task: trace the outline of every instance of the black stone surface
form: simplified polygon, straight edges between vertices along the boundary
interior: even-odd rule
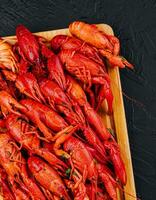
[[[15,35],[15,26],[22,22],[25,25],[33,32],[48,30],[66,27],[74,20],[80,20],[92,23],[107,23],[113,27],[116,35],[120,38],[122,49],[122,55],[124,56],[135,65],[135,71],[130,71],[126,69],[121,71],[121,76],[123,93],[129,97],[124,96],[124,100],[129,134],[134,170],[137,193],[142,200],[156,200],[156,0],[74,0],[4,0],[0,0],[0,36]]]

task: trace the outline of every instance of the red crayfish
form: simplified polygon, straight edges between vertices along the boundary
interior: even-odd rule
[[[121,156],[120,150],[115,138],[107,128],[97,111],[104,100],[106,100],[108,109],[107,114],[113,114],[113,95],[111,87],[111,80],[108,73],[107,62],[111,67],[118,66],[122,68],[126,66],[132,69],[132,65],[124,58],[119,55],[120,51],[120,43],[117,37],[105,33],[95,26],[82,22],[77,21],[70,24],[69,30],[72,36],[62,35],[56,35],[48,41],[43,37],[32,34],[25,26],[21,25],[17,26],[16,30],[17,42],[13,45],[3,39],[0,39],[0,66],[1,70],[0,75],[0,185],[1,189],[0,194],[5,199],[12,200],[16,199],[35,200],[58,200],[63,199],[68,200],[72,199],[77,200],[117,200],[117,195],[116,188],[121,189],[120,183],[125,186],[127,180],[125,166]]]

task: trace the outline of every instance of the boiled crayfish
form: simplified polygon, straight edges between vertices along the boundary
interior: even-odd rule
[[[114,36],[108,35],[100,30],[94,25],[90,25],[86,23],[77,21],[70,24],[69,29],[72,36],[62,35],[57,35],[49,41],[42,37],[33,35],[25,26],[19,25],[16,29],[17,43],[12,45],[2,39],[0,39],[0,121],[0,185],[1,189],[0,194],[7,200],[19,200],[23,199],[28,200],[68,200],[72,199],[77,200],[117,200],[117,195],[116,188],[121,189],[120,183],[125,185],[127,180],[124,163],[121,157],[119,147],[114,137],[106,127],[97,111],[105,98],[108,109],[106,114],[113,114],[113,94],[111,88],[111,82],[106,64],[109,63],[110,67],[118,66],[122,68],[126,66],[132,69],[132,65],[125,59],[119,55],[120,51],[120,41]]]
[[[95,48],[80,40],[76,38],[65,35],[56,35],[51,41],[51,45],[53,50],[58,51],[64,49],[68,49],[70,50],[77,51],[83,54],[89,58],[93,60],[105,68],[104,61],[103,63],[102,59],[98,53],[98,52]]]
[[[71,23],[69,27],[70,32],[75,36],[92,45],[100,49],[100,54],[106,58],[110,62],[111,66],[117,66],[123,68],[126,66],[130,68],[133,68],[133,65],[129,63],[126,59],[120,56],[118,56],[120,51],[120,44],[118,38],[114,37],[116,36],[108,35],[100,30],[94,25],[90,25],[86,23],[78,21],[75,22]]]

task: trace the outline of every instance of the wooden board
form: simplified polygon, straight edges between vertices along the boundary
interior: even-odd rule
[[[113,116],[110,116],[106,115],[104,111],[106,106],[104,101],[99,112],[107,128],[110,128],[115,130],[116,135],[119,146],[121,151],[121,155],[124,161],[126,169],[127,175],[127,183],[123,188],[124,192],[120,191],[118,191],[118,200],[134,200],[136,196],[133,171],[129,143],[128,134],[127,130],[125,114],[123,101],[121,84],[120,79],[119,69],[118,68],[110,69],[109,67],[108,72],[109,73],[111,80],[111,86],[113,93],[114,97],[113,108]],[[61,34],[66,34],[70,35],[68,29],[58,29],[60,30],[55,30],[36,33],[34,34],[42,36],[49,40],[56,35]],[[112,29],[109,25],[103,24],[99,24],[98,27],[106,33],[109,34],[113,35],[114,34]],[[13,44],[16,40],[15,36],[11,36],[9,37],[4,37],[5,40]],[[130,194],[134,196],[132,197],[129,195],[127,194]],[[0,200],[4,198],[0,197]]]

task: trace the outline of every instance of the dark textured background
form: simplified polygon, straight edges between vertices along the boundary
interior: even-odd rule
[[[21,0],[12,0],[4,1],[0,0],[0,35],[2,36],[15,34],[15,28],[17,24],[22,23],[26,25],[33,32],[67,27],[69,23],[75,20],[81,20],[92,23],[107,23],[113,27],[116,35],[120,38],[122,46],[122,54],[135,65],[135,73],[126,69],[121,71],[122,87],[125,94],[131,98],[124,97],[128,128],[132,155],[135,178],[138,196],[143,200],[156,200],[156,0],[81,0],[77,1],[69,0]]]

